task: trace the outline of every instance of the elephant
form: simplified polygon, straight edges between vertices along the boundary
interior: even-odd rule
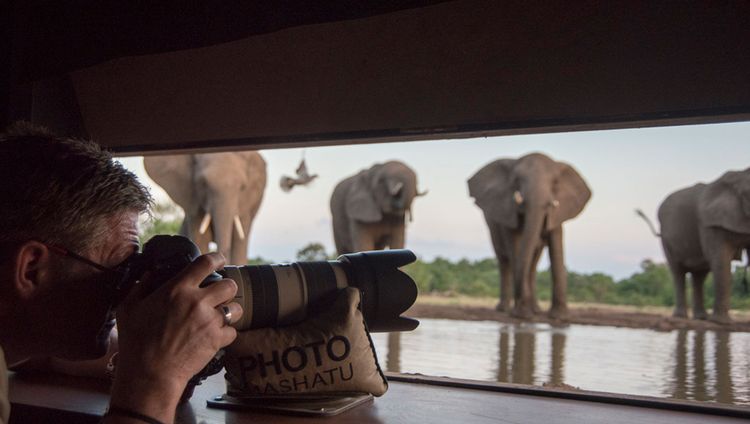
[[[417,191],[417,177],[413,170],[400,161],[388,161],[371,167],[345,179],[338,183],[333,192],[330,201],[334,239],[337,251],[341,254],[367,250],[382,250],[387,246],[393,249],[405,247],[405,219],[412,220],[411,207],[415,197],[425,195]]]
[[[675,308],[673,313],[674,317],[687,317],[686,296],[686,274],[690,272],[693,289],[693,318],[710,320],[719,323],[732,322],[729,313],[732,281],[731,260],[740,260],[743,249],[750,254],[750,168],[743,171],[729,171],[711,183],[699,183],[669,194],[658,208],[657,214],[661,229],[661,235],[652,227],[654,234],[661,237],[662,247],[673,278],[675,290]],[[712,316],[707,315],[704,305],[704,280],[709,272],[713,273],[715,294]],[[641,216],[650,224],[646,216],[638,210]]]
[[[508,312],[517,317],[528,318],[540,310],[536,298],[536,267],[545,246],[548,247],[553,282],[552,301],[549,316],[554,319],[566,319],[568,312],[566,297],[567,278],[563,254],[563,223],[581,213],[591,196],[591,192],[585,181],[572,166],[553,160],[541,153],[532,153],[517,159],[506,158],[493,161],[482,168],[468,180],[469,193],[479,208],[483,211],[497,259],[500,273],[500,301],[495,309]],[[510,311],[511,287],[514,304]]]
[[[209,242],[215,241],[218,251],[224,255],[230,263],[240,265],[247,264],[247,252],[251,227],[262,200],[266,184],[266,163],[259,153],[251,151],[184,155],[152,156],[144,158],[145,169],[149,176],[167,192],[174,202],[184,209],[185,216],[181,229],[181,233],[193,240],[204,253],[208,251]]]

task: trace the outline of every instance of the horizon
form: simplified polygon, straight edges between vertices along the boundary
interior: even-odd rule
[[[407,223],[406,248],[413,250],[420,259],[428,261],[441,257],[454,261],[462,259],[475,260],[495,257],[483,215],[468,194],[466,180],[485,164],[502,157],[516,158],[531,152],[540,152],[571,165],[580,173],[591,189],[593,196],[580,215],[564,224],[565,262],[569,271],[585,274],[600,272],[611,276],[617,281],[640,271],[640,261],[665,262],[660,243],[634,211],[638,207],[659,227],[655,212],[662,200],[673,191],[701,182],[711,182],[728,170],[743,170],[750,166],[750,122],[524,135],[445,140],[260,150],[267,164],[267,184],[262,204],[253,224],[248,255],[278,262],[294,261],[297,251],[309,243],[321,243],[328,253],[335,252],[328,203],[333,187],[341,180],[378,162],[398,158],[417,172],[419,190],[430,190],[426,196],[415,199],[413,206],[414,222]],[[282,175],[292,176],[303,155],[310,172],[320,176],[307,187],[296,187],[289,193],[283,193],[278,184]],[[150,187],[157,202],[163,202],[169,198],[145,173],[141,156],[118,159]],[[539,263],[540,271],[549,267],[545,253]]]

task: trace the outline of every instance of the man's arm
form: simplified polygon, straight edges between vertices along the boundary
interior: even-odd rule
[[[112,377],[107,371],[107,367],[114,354],[118,351],[118,335],[116,326],[110,334],[107,353],[100,358],[92,360],[80,360],[76,361],[63,359],[54,357],[44,357],[32,358],[18,364],[13,365],[10,369],[15,372],[21,373],[26,372],[46,372],[51,371],[67,375],[87,377],[103,379],[109,379]]]

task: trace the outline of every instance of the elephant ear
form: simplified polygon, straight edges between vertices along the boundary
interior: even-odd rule
[[[716,181],[708,185],[706,189],[699,199],[699,212],[703,225],[719,227],[735,232],[746,234],[750,234],[750,168],[743,171],[731,171],[726,173]]]
[[[564,163],[558,163],[559,169],[559,173],[556,184],[553,188],[553,194],[558,205],[550,211],[547,221],[547,229],[550,230],[558,227],[564,222],[577,216],[583,209],[591,197],[591,192],[585,181],[572,166]]]
[[[493,221],[510,228],[517,228],[519,224],[518,216],[519,212],[518,205],[514,199],[514,193],[516,189],[514,181],[513,169],[516,163],[516,159],[499,159],[483,167],[468,180],[469,194],[474,198],[476,203],[483,211],[487,219]]]
[[[165,190],[172,200],[184,209],[192,204],[193,190],[192,178],[193,173],[194,161],[193,155],[170,155],[166,156],[148,156],[144,158],[144,167],[150,178]]]
[[[347,194],[345,208],[347,215],[351,218],[361,222],[370,223],[377,222],[382,220],[382,213],[374,198],[367,171],[364,171],[355,177],[355,179]]]

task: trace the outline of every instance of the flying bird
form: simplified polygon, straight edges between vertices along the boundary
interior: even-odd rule
[[[280,183],[281,189],[285,192],[289,192],[293,187],[297,185],[301,185],[305,186],[318,177],[318,174],[314,174],[310,175],[307,168],[304,158],[303,158],[300,163],[296,170],[297,177],[295,178],[287,176],[282,176]]]

